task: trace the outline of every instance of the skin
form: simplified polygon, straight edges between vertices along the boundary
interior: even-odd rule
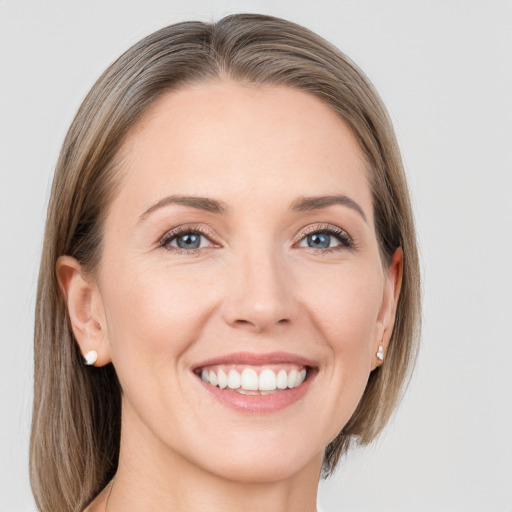
[[[132,130],[121,151],[122,182],[105,220],[102,259],[93,276],[86,276],[74,258],[60,257],[56,271],[66,297],[72,326],[82,353],[98,351],[97,367],[113,361],[123,389],[120,465],[112,490],[108,485],[86,511],[104,511],[109,490],[108,511],[253,511],[260,510],[313,512],[316,508],[316,494],[324,449],[347,422],[360,400],[371,371],[380,363],[375,355],[381,343],[385,350],[391,334],[401,281],[402,255],[398,249],[388,267],[382,263],[376,238],[368,173],[360,148],[346,124],[320,100],[304,92],[281,87],[246,87],[226,80],[179,89],[159,99]],[[234,410],[211,398],[190,368],[211,357],[242,351],[256,353],[282,351],[313,359],[318,371],[303,399],[279,411],[270,413],[247,413]],[[210,230],[196,253],[178,251],[176,238],[167,249],[158,243],[167,232],[183,223]],[[208,197],[225,202],[229,212],[221,214],[173,204],[157,208],[141,220],[144,211],[171,194]],[[289,212],[290,204],[299,197],[343,194],[359,205],[363,215],[348,205],[337,204],[311,211]],[[343,229],[354,243],[350,247],[331,234],[327,248],[311,247],[305,229],[318,234],[327,225]]]

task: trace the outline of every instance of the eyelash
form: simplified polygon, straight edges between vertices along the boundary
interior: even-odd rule
[[[201,235],[208,239],[213,238],[213,230],[186,225],[184,225],[170,231],[163,236],[158,243],[159,246],[171,252],[182,254],[193,255],[198,253],[203,249],[182,249],[178,247],[170,246],[170,243],[175,239],[182,235],[189,234]]]
[[[313,234],[324,234],[334,236],[340,243],[340,245],[328,248],[320,248],[304,247],[309,252],[325,255],[342,250],[351,250],[355,248],[355,243],[345,230],[334,226],[326,224],[324,225],[311,227],[303,231],[295,244],[301,241],[307,236]],[[170,246],[170,243],[180,236],[188,234],[195,235],[201,235],[208,239],[213,238],[213,230],[192,226],[185,225],[172,230],[164,235],[158,242],[158,246],[175,253],[182,254],[193,255],[200,252],[205,248],[189,249],[183,249],[178,247]]]
[[[296,243],[302,241],[307,236],[313,234],[324,234],[332,236],[340,242],[340,245],[328,248],[321,249],[309,247],[305,247],[306,250],[324,255],[344,250],[351,250],[355,249],[355,242],[346,231],[338,227],[327,224],[314,226],[307,228],[301,233],[299,238]]]

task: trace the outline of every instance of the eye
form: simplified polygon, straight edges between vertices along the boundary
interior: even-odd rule
[[[210,231],[204,228],[200,228],[188,226],[181,226],[166,233],[162,239],[158,243],[159,246],[171,251],[190,254],[198,252],[202,249],[212,247],[211,235]]]
[[[355,248],[353,241],[346,231],[338,227],[329,225],[325,225],[323,226],[316,226],[302,233],[302,237],[298,245],[300,247],[304,247],[310,249],[322,251],[323,253]]]

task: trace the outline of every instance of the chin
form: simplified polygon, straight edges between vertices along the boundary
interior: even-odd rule
[[[209,472],[227,480],[243,483],[271,483],[285,480],[303,471],[313,471],[320,472],[323,459],[323,450],[307,449],[302,442],[288,447],[285,442],[277,445],[270,443],[263,447],[259,444],[254,444],[245,441],[244,446],[238,447],[232,444],[232,450],[222,450],[217,455],[211,454],[214,464],[207,464],[205,469]]]

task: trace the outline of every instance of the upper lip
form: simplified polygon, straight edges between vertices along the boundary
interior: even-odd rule
[[[206,360],[196,365],[194,365],[193,370],[209,366],[225,364],[236,364],[260,366],[268,364],[291,363],[300,366],[307,366],[312,367],[316,366],[315,362],[306,358],[295,354],[283,352],[260,353],[244,352],[238,352],[219,356],[217,357]]]

